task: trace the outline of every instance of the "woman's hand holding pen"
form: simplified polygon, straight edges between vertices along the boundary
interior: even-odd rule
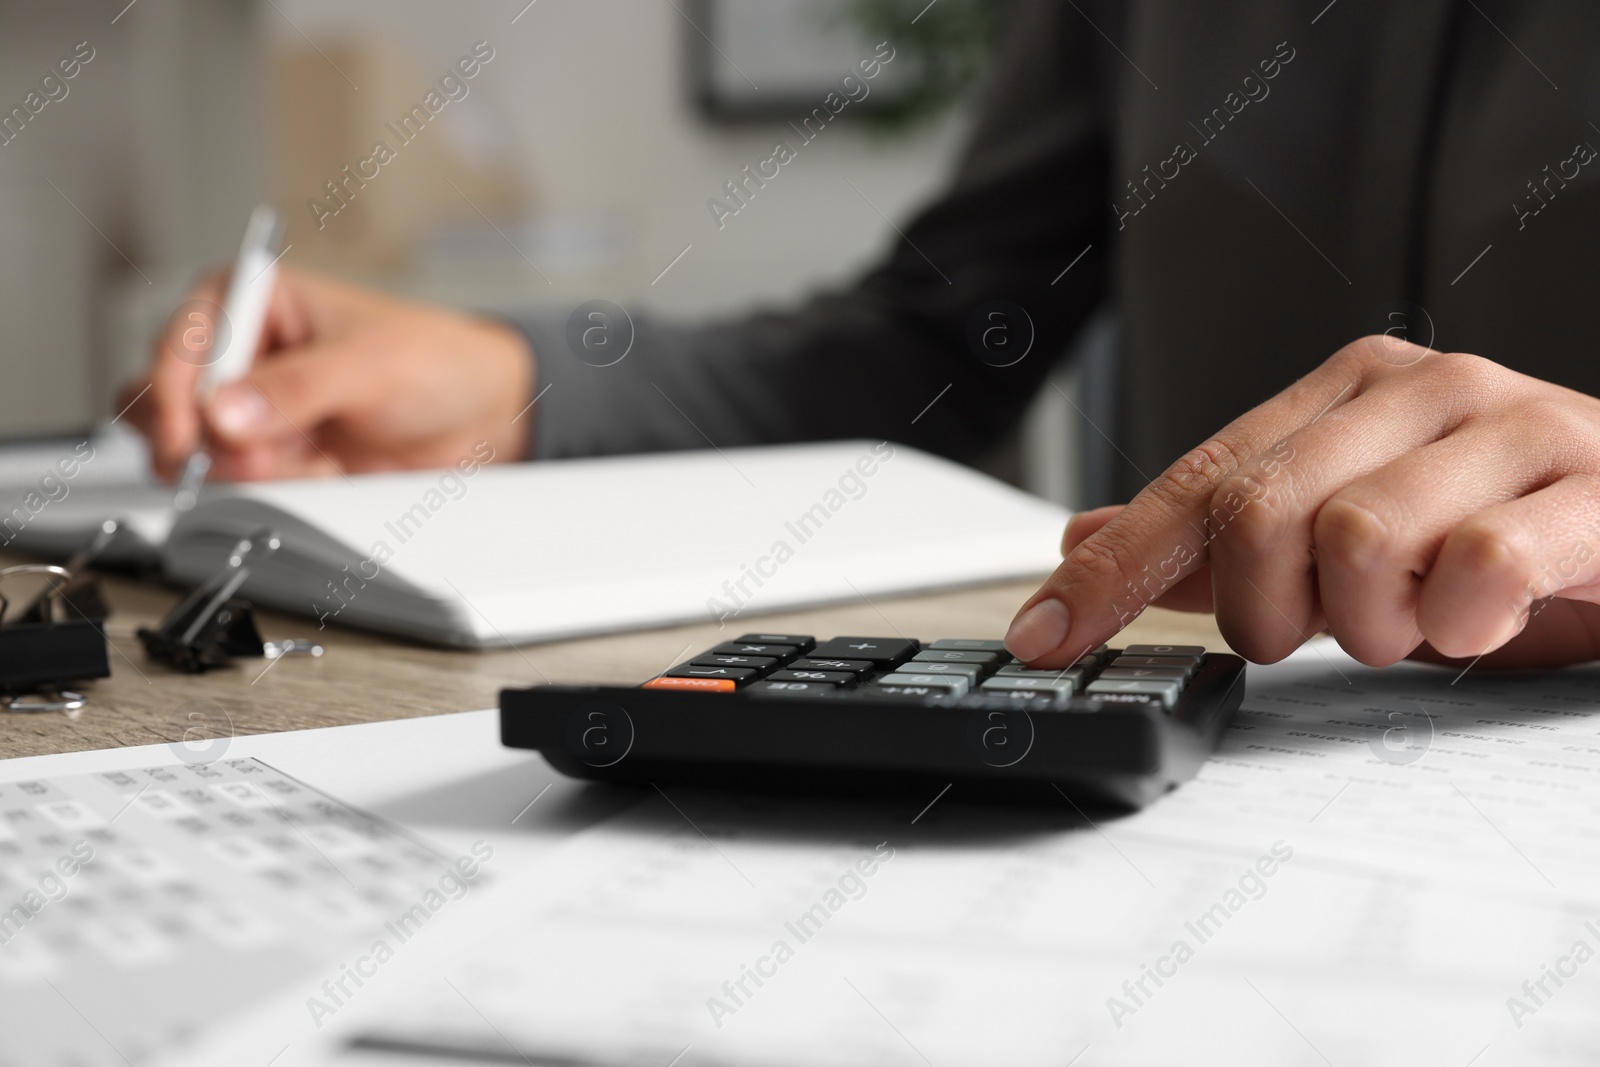
[[[302,271],[281,270],[253,367],[244,379],[222,386],[204,409],[196,400],[196,383],[205,364],[227,283],[227,272],[214,273],[197,285],[155,345],[148,376],[125,389],[121,404],[134,403],[126,415],[150,442],[154,470],[164,479],[174,479],[205,431],[212,458],[212,478],[247,480],[451,465],[486,439],[503,461],[525,457],[531,414],[518,417],[533,394],[533,358],[521,336],[503,324],[384,295]]]

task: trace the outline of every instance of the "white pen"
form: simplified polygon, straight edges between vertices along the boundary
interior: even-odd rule
[[[195,387],[200,406],[207,405],[217,388],[246,376],[259,343],[275,284],[283,224],[280,213],[269,205],[261,204],[253,210],[245,230],[222,311],[223,321],[213,326],[214,343],[221,343],[223,349],[205,365]],[[192,509],[212,463],[203,441],[186,463],[176,489],[173,506],[180,513]]]

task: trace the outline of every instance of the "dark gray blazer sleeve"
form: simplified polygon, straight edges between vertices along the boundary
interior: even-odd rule
[[[885,260],[848,288],[816,295],[796,310],[760,313],[730,321],[686,325],[635,316],[633,346],[624,360],[605,368],[582,362],[568,349],[565,317],[519,322],[535,352],[541,398],[531,411],[534,457],[547,458],[854,437],[888,438],[957,458],[971,457],[997,441],[1015,422],[1066,343],[1104,297],[1109,220],[1107,102],[1100,95],[1094,31],[1072,7],[1055,0],[1023,0],[998,61],[979,121],[950,188],[897,236]],[[996,300],[1024,309],[1035,333],[1030,354],[1014,365],[998,368],[977,358],[969,342],[969,325]],[[1011,324],[1012,345],[1022,342],[1024,326]],[[1063,276],[1063,269],[1091,244],[1093,248]]]

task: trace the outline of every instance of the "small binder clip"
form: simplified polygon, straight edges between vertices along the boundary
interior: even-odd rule
[[[87,617],[67,618],[63,591],[75,578],[70,569],[46,564],[28,564],[0,569],[0,582],[21,574],[39,574],[58,579],[30,602],[14,621],[7,618],[11,601],[0,590],[0,702],[13,712],[77,711],[87,703],[82,695],[64,689],[67,683],[110,676],[106,637],[97,622]]]
[[[323,646],[309,641],[264,642],[258,633],[251,603],[233,596],[250,575],[254,565],[277,550],[281,542],[274,532],[267,528],[237,542],[222,568],[177,605],[155,630],[141,628],[136,632],[150,657],[186,673],[199,673],[226,664],[234,657],[265,657],[272,660],[288,654],[323,655]]]
[[[48,622],[48,604],[52,596],[58,597],[70,610],[68,617],[101,622],[111,613],[99,587],[98,576],[89,568],[120,531],[119,520],[106,520],[90,540],[62,566],[72,576],[54,587],[47,586],[28,604],[18,612],[18,622]]]

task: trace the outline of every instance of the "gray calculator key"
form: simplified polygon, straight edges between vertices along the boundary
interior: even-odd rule
[[[1096,680],[1087,687],[1086,694],[1092,697],[1098,694],[1127,694],[1158,697],[1167,708],[1171,708],[1176,702],[1182,690],[1182,684],[1175,680]]]
[[[926,646],[932,650],[963,650],[1002,653],[1006,652],[1003,641],[986,639],[939,639]]]
[[[1075,687],[1072,682],[1064,680],[1058,682],[1047,679],[1038,679],[997,676],[986,681],[980,689],[980,693],[1001,697],[1006,696],[1044,698],[1053,700],[1055,707],[1065,707],[1072,697]]]
[[[1107,657],[1107,647],[1103,645],[1096,649],[1085,653],[1070,666],[1087,671],[1091,671],[1105,664]]]
[[[986,690],[1014,690],[1063,693],[1070,696],[1076,690],[1076,683],[1070,678],[1037,678],[996,675],[983,683],[982,688]]]
[[[983,671],[982,665],[969,663],[923,662],[912,661],[901,665],[895,673],[921,673],[959,675],[975,681]]]
[[[1098,678],[1110,680],[1171,680],[1183,683],[1188,680],[1189,672],[1182,668],[1160,667],[1121,667],[1113,666],[1101,672]]]
[[[957,707],[979,711],[1051,711],[1067,709],[1072,705],[1070,699],[1055,692],[1003,691],[987,691],[979,690],[956,702]]]
[[[999,654],[992,651],[944,649],[929,649],[917,653],[912,660],[919,662],[935,662],[968,663],[986,666],[998,662]]]
[[[1162,699],[1158,694],[1134,693],[1130,692],[1108,693],[1103,692],[1085,695],[1082,699],[1096,710],[1101,710],[1114,707],[1135,707],[1164,706]]]
[[[1181,656],[1199,660],[1204,656],[1205,650],[1204,646],[1172,645],[1141,644],[1127,646],[1123,651],[1124,655],[1147,656]]]
[[[888,684],[898,686],[927,686],[941,688],[954,697],[964,696],[971,688],[971,680],[960,675],[897,672],[880,679],[879,684]]]
[[[951,691],[941,686],[887,684],[883,681],[852,692],[853,697],[856,693],[865,698],[889,700],[911,704],[921,704],[932,698],[942,700],[951,698]]]
[[[1113,668],[1169,668],[1182,669],[1191,674],[1198,666],[1198,662],[1184,657],[1164,656],[1133,656],[1123,655],[1112,661],[1109,666]]]
[[[1053,670],[1028,668],[1014,663],[998,669],[997,676],[1030,678],[1037,679],[1067,679],[1080,686],[1085,672],[1078,668],[1059,669]]]

